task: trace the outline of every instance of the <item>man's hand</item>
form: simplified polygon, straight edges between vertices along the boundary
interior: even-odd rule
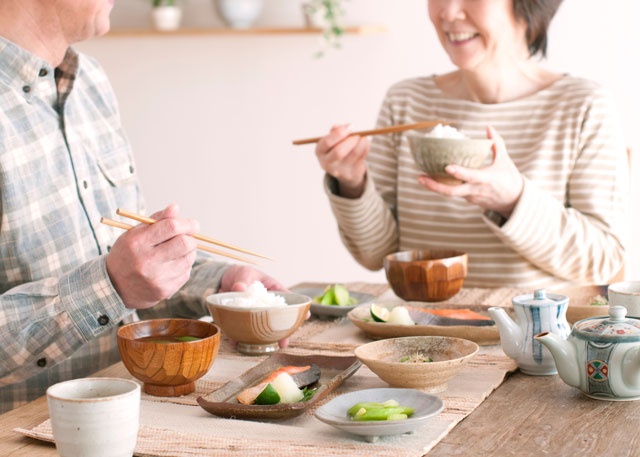
[[[190,276],[192,266],[196,257],[196,241],[191,235],[198,232],[198,223],[190,219],[178,218],[178,208],[174,203],[151,217],[159,221],[151,225],[142,224],[122,234],[115,243],[106,258],[107,270],[112,283],[127,308],[140,309],[152,307],[160,301],[170,297],[183,286]]]

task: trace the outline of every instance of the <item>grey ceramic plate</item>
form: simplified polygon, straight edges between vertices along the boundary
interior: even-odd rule
[[[358,300],[358,304],[348,306],[328,305],[321,305],[312,301],[310,309],[311,313],[317,316],[324,317],[340,317],[345,315],[350,311],[360,305],[370,303],[375,299],[374,295],[349,290],[349,294],[357,300]],[[325,288],[294,288],[293,292],[313,297],[318,296],[324,293]]]
[[[425,425],[429,419],[437,414],[443,409],[444,405],[440,398],[414,389],[386,388],[376,388],[351,392],[335,398],[316,410],[315,415],[319,420],[344,431],[355,434],[365,436],[371,441],[380,436],[396,435],[411,432]],[[347,414],[347,410],[357,403],[362,402],[383,402],[391,399],[395,400],[402,406],[409,406],[414,408],[414,413],[409,419],[394,421],[358,422],[350,419]]]

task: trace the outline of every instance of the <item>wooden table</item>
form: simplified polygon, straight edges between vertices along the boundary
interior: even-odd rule
[[[443,456],[533,456],[548,455],[556,457],[565,456],[640,456],[640,402],[613,402],[593,400],[582,395],[579,391],[564,384],[558,376],[528,376],[517,372],[509,378],[473,412],[459,424],[429,453],[428,457]],[[48,418],[46,398],[42,397],[28,404],[0,416],[0,455],[33,457],[57,455],[54,446],[15,434],[11,430],[16,427],[29,428],[34,427]],[[98,373],[107,376],[118,376],[124,368],[120,363]]]

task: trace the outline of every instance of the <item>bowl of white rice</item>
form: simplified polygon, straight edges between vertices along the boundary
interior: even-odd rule
[[[488,139],[469,139],[461,132],[451,126],[439,124],[427,134],[415,131],[407,134],[411,152],[419,168],[430,177],[439,182],[452,185],[461,184],[461,181],[446,173],[445,167],[452,164],[468,168],[479,168],[490,165],[492,154],[492,147],[493,141]]]
[[[261,355],[276,351],[280,348],[277,342],[289,336],[303,323],[311,304],[311,298],[305,295],[288,292],[270,292],[259,282],[255,282],[242,292],[229,292],[210,295],[206,299],[206,304],[215,323],[221,327],[224,334],[236,342],[238,351],[249,355]]]

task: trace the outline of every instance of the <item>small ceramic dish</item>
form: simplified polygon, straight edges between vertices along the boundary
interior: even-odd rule
[[[171,397],[183,395],[193,392],[195,388],[195,381],[208,372],[218,353],[220,342],[220,328],[216,325],[199,320],[181,319],[157,319],[130,323],[119,328],[117,332],[117,344],[124,365],[132,375],[144,383],[143,389],[145,393],[156,396]],[[192,341],[168,341],[176,337],[199,338]]]
[[[299,415],[322,399],[361,367],[362,363],[353,356],[324,356],[320,355],[304,356],[282,353],[273,355],[264,361],[247,371],[238,378],[233,379],[217,390],[197,399],[200,406],[211,414],[221,417],[243,419],[261,419],[270,420],[289,419]],[[264,405],[248,405],[239,403],[236,398],[242,391],[258,384],[273,372],[284,366],[305,366],[315,363],[320,369],[320,379],[312,387],[317,388],[317,392],[307,401],[286,404]]]
[[[447,382],[457,374],[479,350],[478,345],[471,341],[459,338],[436,336],[417,336],[387,339],[365,344],[355,349],[355,354],[366,366],[383,380],[395,387],[407,387],[425,389],[433,393],[444,391],[447,387]],[[418,355],[432,362],[412,362],[411,358]]]
[[[468,256],[463,251],[428,249],[399,252],[385,256],[383,263],[387,279],[396,295],[407,301],[421,301],[432,302],[443,301],[453,296],[459,292],[467,275]]]
[[[373,442],[380,436],[398,435],[412,432],[424,426],[430,418],[438,414],[444,407],[442,400],[436,396],[412,389],[381,388],[356,391],[338,396],[316,410],[315,417],[325,423],[343,431],[358,435],[365,436],[368,441]],[[356,404],[362,402],[376,402],[381,403],[391,399],[395,400],[402,406],[408,406],[414,409],[413,415],[403,420],[390,421],[360,422],[351,420],[347,414],[347,410]]]
[[[460,185],[461,181],[446,173],[445,169],[447,165],[455,164],[467,168],[479,168],[490,163],[493,141],[488,139],[462,139],[430,137],[417,133],[411,133],[407,135],[412,154],[419,168],[431,178],[441,183],[452,185]]]
[[[291,291],[312,297],[312,301],[310,307],[311,313],[319,317],[338,317],[345,316],[350,311],[360,305],[370,303],[375,299],[374,295],[349,290],[350,296],[356,299],[359,303],[352,305],[343,306],[335,305],[324,305],[313,302],[313,297],[321,296],[325,288],[321,288],[296,288]]]
[[[468,309],[488,317],[488,305],[444,305],[417,303],[407,303],[403,305],[378,304],[390,310],[396,306],[404,306],[408,309],[411,317],[418,325],[402,325],[373,321],[369,305],[359,306],[347,314],[348,319],[368,336],[374,339],[391,338],[410,336],[446,336],[466,339],[481,345],[491,345],[500,343],[499,330],[493,321],[488,321],[489,325],[468,325],[462,321],[459,325],[440,325],[435,323],[428,323],[424,321],[424,313],[419,309],[446,309],[457,308]]]
[[[268,307],[245,308],[223,305],[225,301],[242,295],[242,292],[228,292],[211,295],[206,298],[207,307],[215,323],[219,325],[227,336],[237,342],[237,351],[249,355],[263,355],[280,350],[277,342],[289,336],[303,323],[311,302],[311,298],[305,295],[287,292],[271,292],[284,298],[288,306],[283,307]]]
[[[590,285],[588,286],[579,286],[569,287],[553,291],[553,293],[564,295],[569,297],[569,303],[566,314],[567,321],[571,324],[587,318],[596,317],[607,317],[609,312],[608,297],[608,285]]]

